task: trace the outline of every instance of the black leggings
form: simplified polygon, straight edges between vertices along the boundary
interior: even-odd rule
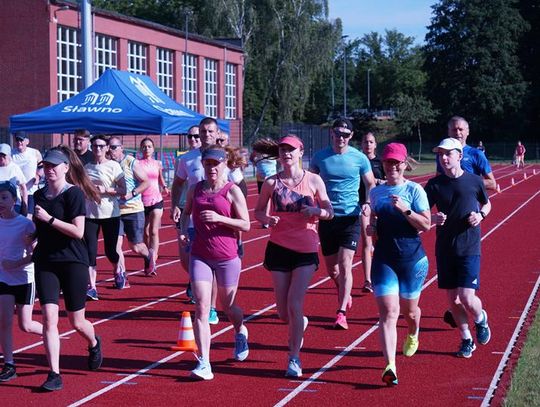
[[[85,218],[85,225],[84,238],[88,248],[89,260],[90,266],[95,267],[96,263],[98,242],[98,238],[100,227],[102,230],[104,240],[105,254],[109,261],[113,264],[119,263],[119,256],[116,247],[118,239],[120,221],[120,217],[112,217],[114,218],[98,219]]]

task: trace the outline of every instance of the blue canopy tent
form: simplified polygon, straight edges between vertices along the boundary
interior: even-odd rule
[[[86,129],[93,133],[110,134],[165,134],[186,133],[190,127],[199,123],[204,116],[181,105],[162,92],[149,76],[109,69],[93,84],[76,95],[60,103],[24,114],[10,116],[10,132],[23,131],[31,133],[72,133],[77,129]],[[221,129],[229,133],[229,123],[224,120],[217,120]]]

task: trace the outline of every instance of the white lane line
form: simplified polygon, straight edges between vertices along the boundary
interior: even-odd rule
[[[310,385],[315,380],[328,370],[340,360],[344,357],[354,348],[378,329],[378,323],[371,327],[368,331],[358,338],[346,348],[304,382],[294,391],[274,405],[274,407],[280,407],[284,406],[295,397],[304,389]],[[488,237],[495,230],[496,230],[506,222],[509,218],[513,216],[536,196],[540,193],[539,191],[521,205],[508,216],[496,225],[486,234],[481,238],[481,242]],[[435,274],[428,282],[424,284],[423,289],[424,290],[434,282],[438,278]],[[511,348],[510,344],[514,345],[511,340],[507,349],[509,358]],[[536,289],[532,291],[535,293],[538,285],[537,283]],[[540,281],[540,276],[538,280]],[[490,396],[488,400],[492,397]],[[493,383],[490,388],[493,386]]]

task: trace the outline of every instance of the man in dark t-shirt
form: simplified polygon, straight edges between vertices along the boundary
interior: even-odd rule
[[[75,130],[74,137],[74,150],[79,158],[82,162],[83,166],[93,161],[94,160],[94,156],[93,152],[89,148],[91,135],[89,131],[84,129]]]
[[[476,340],[481,344],[487,344],[491,336],[487,315],[480,299],[476,294],[480,284],[480,223],[490,212],[491,204],[481,177],[464,171],[461,167],[460,162],[463,156],[463,148],[460,142],[453,138],[446,138],[433,150],[437,155],[444,173],[429,180],[425,188],[430,206],[437,206],[437,213],[431,216],[437,226],[436,251],[438,282],[439,288],[446,290],[452,313],[460,331],[462,342],[456,356],[470,358],[476,347],[470,332],[468,322],[468,314],[473,315],[476,332]]]

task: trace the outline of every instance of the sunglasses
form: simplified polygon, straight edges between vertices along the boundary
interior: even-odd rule
[[[198,139],[201,137],[197,134],[188,134],[187,137],[189,139],[194,139],[192,138]]]
[[[117,150],[115,149],[120,148],[123,146],[121,145],[109,145],[110,149],[113,150]]]
[[[346,139],[350,137],[351,137],[351,133],[347,133],[335,131],[334,132],[335,137]]]
[[[218,143],[222,143],[226,141],[227,140],[223,139],[219,138],[220,139],[216,139],[217,144]]]
[[[107,144],[92,144],[92,148],[95,149],[103,149],[107,147]]]

